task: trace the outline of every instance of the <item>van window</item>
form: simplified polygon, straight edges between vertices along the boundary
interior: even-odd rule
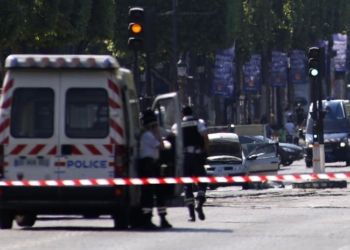
[[[13,138],[48,138],[52,136],[54,131],[54,91],[49,88],[17,88],[13,94],[11,113],[11,119],[10,132]]]
[[[174,115],[176,112],[176,107],[173,100],[169,98],[169,99],[160,100],[158,103],[157,108],[155,111],[155,112],[158,117],[159,122],[165,129],[170,130],[172,129],[172,127],[176,122],[176,116]]]
[[[109,134],[109,115],[108,94],[106,90],[102,88],[70,88],[66,94],[66,123],[65,130],[67,137],[74,138],[106,138]]]
[[[332,101],[326,104],[323,104],[323,108],[326,110],[326,114],[323,121],[324,128],[324,132],[325,134],[330,133],[345,133],[349,131],[349,124],[347,120],[346,113],[346,108],[343,109],[342,104],[341,102],[332,102]],[[309,114],[306,127],[306,133],[308,134],[312,134],[313,132],[313,119],[312,119],[310,114]],[[310,110],[312,110],[312,106],[310,104]]]

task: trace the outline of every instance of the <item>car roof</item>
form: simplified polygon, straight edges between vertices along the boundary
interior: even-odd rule
[[[256,140],[259,140],[260,138],[258,134],[258,136],[246,135],[239,135],[239,137],[240,137],[244,138],[242,137],[254,139]]]
[[[218,139],[232,140],[233,141],[239,142],[239,138],[237,134],[233,133],[212,133],[208,134],[208,136],[209,140]]]

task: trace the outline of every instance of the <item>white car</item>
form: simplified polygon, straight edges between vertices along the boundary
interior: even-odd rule
[[[239,141],[239,137],[234,133],[214,133],[208,135],[210,144],[210,155],[207,159],[205,167],[208,176],[242,176],[253,175],[257,176],[266,175],[276,175],[278,171],[279,158],[277,152],[278,144],[264,143],[259,143],[241,144]],[[224,184],[211,184],[210,187],[216,187]],[[245,183],[241,183],[238,185],[242,185]]]

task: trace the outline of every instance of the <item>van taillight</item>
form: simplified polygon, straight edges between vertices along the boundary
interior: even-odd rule
[[[123,165],[124,150],[124,146],[122,145],[115,145],[115,155],[114,159],[115,177],[119,177],[123,175],[124,166]]]
[[[4,156],[4,145],[0,145],[0,178],[4,178],[4,169],[5,165]]]

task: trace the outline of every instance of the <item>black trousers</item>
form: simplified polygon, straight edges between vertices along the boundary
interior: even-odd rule
[[[204,166],[205,160],[202,154],[194,153],[185,153],[184,156],[184,176],[187,177],[195,177],[199,176],[202,177],[206,176],[206,172]],[[193,185],[192,183],[190,184],[186,184],[184,188],[185,194],[185,206],[194,205],[194,200],[195,202],[193,191]],[[198,190],[196,200],[203,203],[205,202],[205,195],[207,187],[207,183],[198,183]]]
[[[154,205],[154,196],[156,196],[156,204],[158,211],[158,215],[166,215],[165,196],[164,188],[164,184],[157,184],[151,185],[147,184],[141,186],[141,203],[143,214],[152,216],[152,209]],[[139,177],[144,178],[155,178],[160,177],[160,167],[156,159],[146,157],[148,158],[142,158],[139,163]]]

